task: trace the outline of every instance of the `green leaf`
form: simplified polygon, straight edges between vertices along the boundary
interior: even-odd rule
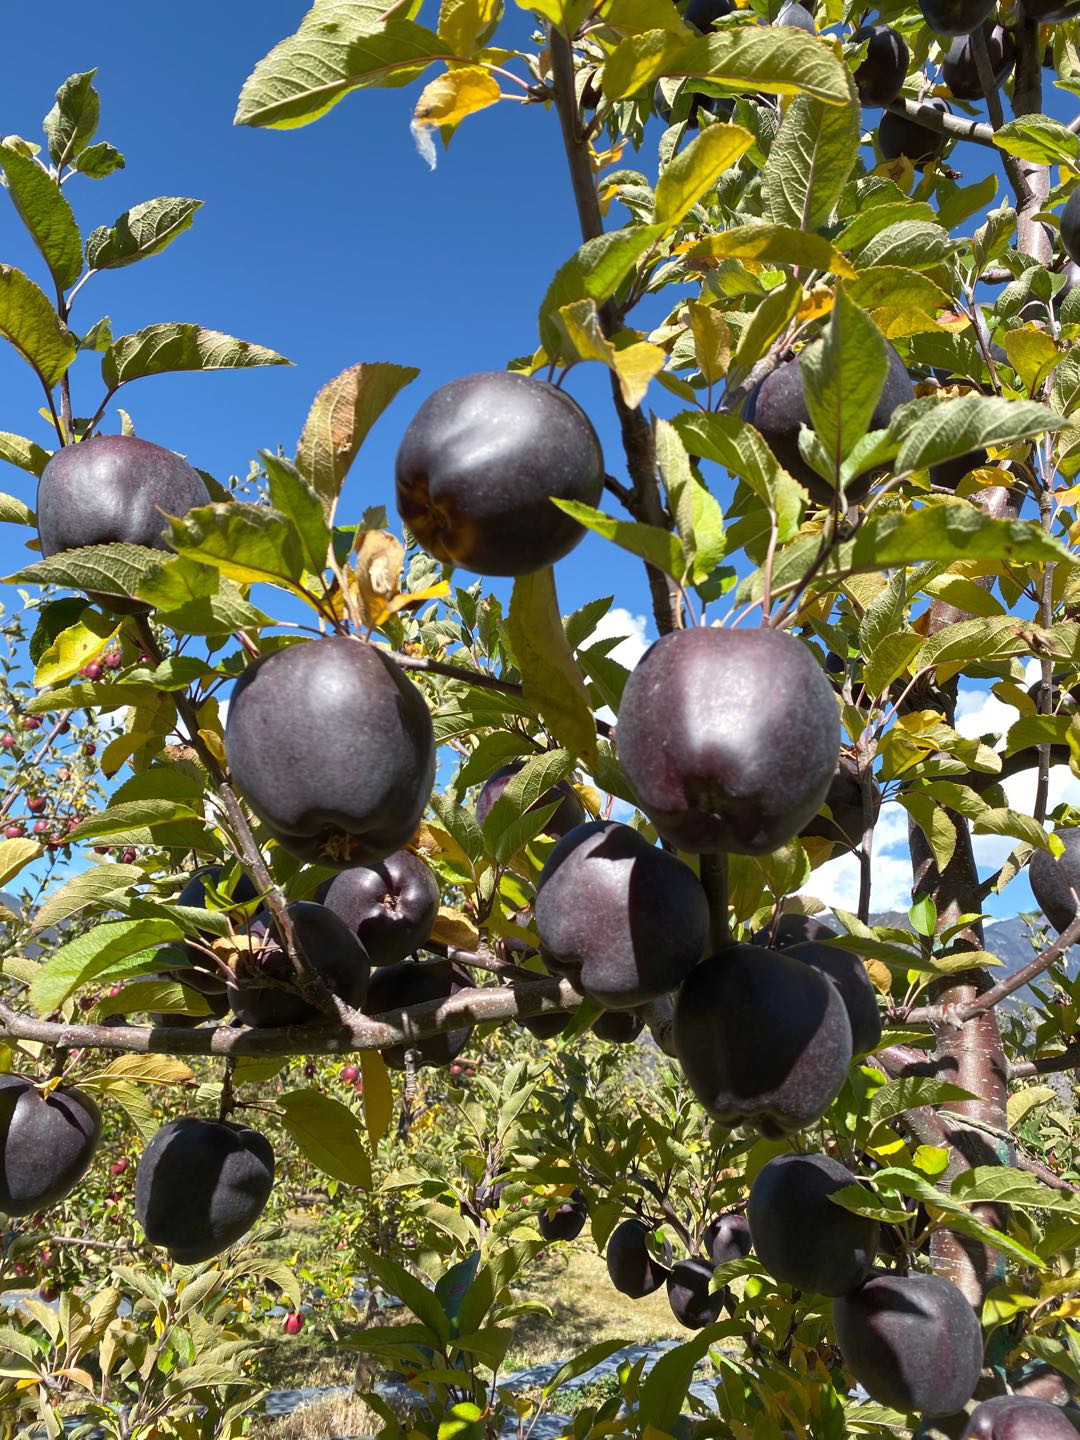
[[[6,144],[0,144],[0,168],[3,172],[7,189],[15,208],[48,266],[57,287],[63,291],[73,285],[80,275],[82,266],[82,242],[72,209],[58,184],[36,160],[27,158]]]
[[[304,563],[299,536],[286,516],[266,506],[229,501],[195,508],[181,519],[170,519],[170,541],[175,551],[187,558],[213,567],[232,580],[246,584],[262,582],[293,590],[303,574]]]
[[[102,378],[111,391],[135,379],[155,374],[290,364],[284,357],[269,349],[194,324],[166,322],[152,325],[132,334],[117,337],[102,359]]]
[[[525,700],[536,708],[553,737],[571,753],[588,763],[596,759],[596,732],[585,686],[575,663],[562,624],[551,567],[515,579],[507,620],[507,631],[522,681]]]
[[[917,401],[894,419],[889,428],[889,436],[898,442],[896,465],[897,471],[913,471],[990,446],[1006,445],[1065,428],[1066,420],[1046,406],[1032,402],[971,393],[954,399]]]
[[[696,1367],[711,1347],[720,1341],[743,1331],[744,1321],[726,1320],[707,1325],[692,1339],[667,1351],[660,1356],[641,1385],[638,1410],[642,1422],[669,1436],[674,1430]]]
[[[138,599],[156,608],[160,622],[181,633],[204,635],[228,634],[238,629],[253,630],[272,623],[267,616],[246,601],[239,586],[219,571],[185,556],[178,555],[169,558],[147,573],[138,587]]]
[[[10,266],[0,265],[0,332],[35,371],[50,392],[55,387],[70,365],[76,354],[75,340],[42,291],[22,272]]]
[[[884,1121],[911,1110],[953,1102],[969,1100],[976,1098],[969,1092],[953,1084],[926,1077],[911,1077],[890,1081],[875,1092],[869,1104],[868,1118],[872,1128]]]
[[[691,568],[693,584],[702,584],[722,561],[728,548],[722,509],[711,493],[694,475],[682,440],[670,422],[658,419],[654,427],[657,460],[675,519],[677,531],[692,559]]]
[[[150,548],[122,543],[84,547],[64,552],[24,567],[6,578],[6,583],[26,582],[41,585],[57,585],[78,590],[130,597],[135,595],[143,578],[156,569],[160,562],[160,552]]]
[[[20,436],[6,432],[0,432],[0,460],[5,461],[34,475],[40,477],[50,457],[50,453],[34,443]]]
[[[60,923],[90,906],[126,894],[132,886],[145,880],[145,875],[140,867],[128,864],[106,863],[93,866],[72,876],[60,887],[49,894],[33,918],[30,932],[36,934],[49,927]]]
[[[46,1014],[57,1008],[73,993],[116,964],[138,953],[182,938],[182,931],[173,921],[162,919],[137,919],[102,923],[59,948],[38,970],[29,987],[30,998],[40,1014]]]
[[[562,307],[580,299],[590,299],[600,306],[613,295],[658,235],[657,227],[634,225],[605,233],[585,243],[556,273],[540,306],[538,325],[541,341],[550,355],[559,350],[560,338],[554,316]]]
[[[305,125],[325,114],[349,92],[363,85],[395,87],[407,84],[435,61],[455,58],[444,40],[407,19],[394,16],[382,22],[386,6],[359,0],[347,6],[315,4],[301,23],[297,32],[279,43],[258,65],[243,85],[234,119],[234,124],[286,129]]]
[[[589,530],[612,542],[676,579],[680,580],[687,566],[679,539],[669,531],[656,526],[619,520],[581,502],[553,499],[552,503]]]
[[[693,411],[678,415],[672,424],[690,453],[718,464],[745,482],[766,506],[778,527],[778,542],[785,545],[796,533],[806,501],[806,492],[781,466],[757,430],[736,416]]]
[[[896,1168],[885,1168],[874,1176],[875,1187],[888,1193],[897,1193],[916,1199],[929,1206],[946,1212],[947,1216],[945,1223],[948,1228],[997,1249],[1019,1262],[1040,1270],[1045,1268],[1044,1262],[1032,1251],[1008,1235],[1001,1233],[979,1221],[954,1199],[916,1174]]]
[[[36,525],[36,519],[34,513],[19,498],[0,492],[0,523],[10,523],[26,525]]]
[[[59,171],[66,164],[71,165],[92,139],[99,123],[100,105],[99,96],[92,82],[97,73],[95,69],[88,72],[73,74],[55,91],[55,103],[42,122],[50,158]]]
[[[115,617],[106,617],[88,606],[77,623],[61,631],[41,656],[34,674],[34,685],[38,688],[52,686],[77,674],[85,664],[103,651],[119,629],[120,623]]]
[[[822,41],[794,29],[767,29],[747,26],[721,31],[688,43],[658,29],[620,41],[603,67],[603,91],[608,98],[617,99],[634,95],[663,75],[704,78],[735,90],[790,95],[803,93],[838,106],[849,104],[849,83],[845,64]]]
[[[89,236],[86,245],[86,261],[89,269],[95,271],[120,268],[161,253],[184,231],[189,228],[203,201],[181,197],[161,197],[130,207],[110,225],[97,228]]]
[[[296,468],[321,499],[328,522],[332,520],[341,487],[352,463],[371,427],[399,392],[421,373],[417,369],[383,362],[356,365],[344,371],[319,391],[308,415],[297,449]]]
[[[617,1351],[631,1342],[621,1338],[611,1338],[595,1343],[562,1364],[544,1387],[544,1393],[548,1398],[563,1386],[597,1366]]]
[[[201,820],[201,815],[189,806],[174,800],[154,798],[112,804],[105,810],[87,818],[70,832],[69,838],[73,841],[127,833],[132,829],[167,824],[179,820]]]
[[[302,1089],[281,1094],[276,1102],[283,1113],[283,1123],[300,1150],[319,1170],[344,1183],[366,1189],[371,1189],[372,1179],[370,1160],[358,1120],[351,1110],[339,1101],[316,1090]]]
[[[364,1271],[376,1280],[385,1293],[401,1300],[405,1306],[434,1336],[440,1346],[449,1340],[449,1322],[442,1306],[434,1292],[395,1260],[361,1246],[356,1249],[356,1256]]]
[[[762,177],[762,191],[767,214],[774,222],[810,232],[826,225],[835,208],[857,158],[861,128],[859,104],[851,81],[847,105],[828,104],[802,95],[791,103],[768,155]]]
[[[665,233],[673,229],[692,207],[712,189],[719,177],[745,154],[755,142],[749,131],[732,124],[711,126],[703,131],[684,149],[676,154],[665,167],[657,183],[655,195],[655,222]]]
[[[1071,1191],[1062,1191],[1045,1184],[1029,1174],[1003,1166],[977,1166],[958,1174],[952,1185],[952,1195],[967,1205],[978,1203],[1000,1203],[1019,1207],[1065,1213],[1080,1220],[1080,1196]]]
[[[889,371],[885,342],[867,314],[849,300],[842,285],[836,291],[834,306],[821,344],[808,347],[800,356],[806,403],[814,431],[836,469],[866,433]]]
[[[92,179],[106,178],[117,171],[125,168],[125,159],[122,153],[107,142],[100,142],[88,147],[79,154],[74,167],[80,175]]]
[[[853,540],[841,543],[822,566],[817,578],[829,584],[851,574],[877,572],[922,561],[949,562],[962,559],[991,559],[1022,563],[1048,561],[1077,563],[1069,551],[1034,522],[991,519],[972,505],[954,503],[928,506],[919,511],[876,515],[862,525]],[[800,580],[818,553],[818,537],[811,535],[805,545],[797,541],[777,556],[773,572],[774,593],[780,587]],[[1002,621],[1011,627],[1014,647],[1006,653],[1026,653],[1027,643],[1017,636],[1016,621],[1004,616]],[[760,593],[760,571],[739,591],[749,599]],[[943,645],[951,644],[954,625],[933,638]],[[993,625],[995,621],[978,621],[983,626]]]
[[[1003,125],[994,135],[994,144],[1007,153],[1022,159],[1045,165],[1065,164],[1076,170],[1080,157],[1080,138],[1062,123],[1042,114],[1026,114]]]
[[[727,377],[729,387],[737,386],[750,372],[755,363],[762,358],[793,318],[803,297],[802,284],[793,276],[788,282],[771,291],[758,305],[741,334],[735,356]]]
[[[331,536],[320,498],[315,491],[290,463],[268,452],[262,452],[260,457],[268,478],[271,505],[291,522],[300,541],[306,569],[318,575],[325,569]]]
[[[858,267],[898,266],[919,270],[927,269],[940,265],[960,249],[959,243],[951,240],[947,232],[935,223],[915,220],[902,220],[885,228],[864,246],[858,256]]]

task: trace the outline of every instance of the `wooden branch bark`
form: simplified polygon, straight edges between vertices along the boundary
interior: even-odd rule
[[[133,1053],[261,1057],[341,1053],[406,1045],[471,1024],[574,1011],[581,1003],[581,996],[567,980],[537,977],[531,984],[463,989],[449,998],[370,1017],[342,1007],[343,1019],[298,1026],[257,1029],[229,1026],[191,1028],[50,1022],[26,1015],[0,1003],[0,1038],[35,1042],[64,1049],[88,1049]]]

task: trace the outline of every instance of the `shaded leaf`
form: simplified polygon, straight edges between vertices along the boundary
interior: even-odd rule
[[[284,357],[269,349],[193,324],[165,322],[150,326],[129,335],[117,337],[102,359],[102,379],[113,390],[135,379],[154,374],[289,364]]]
[[[184,231],[189,228],[203,201],[182,197],[160,197],[132,207],[117,218],[112,225],[96,228],[86,241],[86,256],[88,268],[97,271],[120,268],[161,253]]]

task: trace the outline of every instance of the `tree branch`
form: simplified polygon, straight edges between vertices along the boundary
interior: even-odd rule
[[[964,139],[996,150],[993,128],[986,123],[963,119],[948,112],[942,111],[928,104],[901,98],[884,108],[898,115],[912,120],[926,128],[953,138]]]
[[[582,238],[586,241],[602,236],[604,227],[595,185],[588,140],[581,125],[575,91],[573,52],[567,36],[554,24],[547,26],[554,94]],[[631,408],[623,397],[617,375],[611,374],[611,388],[633,489],[626,508],[637,520],[669,530],[672,526],[661,502],[652,429],[639,407]],[[673,579],[646,562],[646,571],[658,633],[667,633],[678,627],[681,603],[677,585]],[[604,335],[610,339],[622,327],[622,316],[612,299],[600,307],[599,316]]]
[[[369,1017],[343,1007],[341,1023],[320,1022],[307,1025],[258,1029],[229,1026],[181,1028],[166,1026],[136,1026],[42,1021],[0,1003],[0,1036],[6,1039],[32,1041],[55,1047],[158,1054],[260,1057],[342,1053],[407,1045],[472,1024],[572,1011],[581,1005],[581,997],[568,980],[537,977],[528,985],[462,989],[449,998]]]

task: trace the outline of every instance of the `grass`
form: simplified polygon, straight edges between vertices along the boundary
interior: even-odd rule
[[[536,1315],[520,1318],[500,1378],[520,1369],[562,1362],[603,1340],[618,1339],[628,1345],[641,1346],[664,1340],[685,1340],[689,1334],[672,1318],[664,1289],[637,1302],[620,1295],[611,1284],[604,1259],[584,1243],[553,1246],[535,1261],[521,1290],[522,1298],[540,1298],[554,1311],[551,1318]],[[271,1341],[259,1362],[259,1381],[275,1389],[355,1384],[357,1355],[338,1348],[330,1325],[344,1333],[352,1326],[317,1310],[299,1336],[286,1338],[278,1329],[268,1333]],[[259,1433],[266,1440],[320,1440],[327,1436],[373,1435],[383,1423],[355,1396],[343,1395],[316,1402],[280,1419],[261,1423]],[[565,1414],[585,1404],[598,1404],[619,1391],[617,1381],[609,1376],[584,1388],[556,1394],[549,1409]],[[412,1318],[402,1310],[384,1314],[383,1324],[401,1324]],[[380,1378],[369,1372],[361,1382],[365,1386]],[[538,1401],[541,1387],[524,1393]]]
[[[288,1416],[259,1423],[258,1433],[262,1440],[323,1440],[327,1437],[374,1435],[382,1428],[384,1422],[362,1401],[351,1395],[337,1395],[302,1407]]]
[[[603,1340],[621,1338],[629,1345],[648,1345],[660,1340],[686,1340],[689,1333],[674,1320],[663,1288],[642,1300],[632,1301],[615,1290],[608,1276],[605,1259],[583,1244],[552,1247],[536,1261],[528,1279],[527,1295],[543,1300],[554,1311],[553,1317],[527,1316],[519,1322],[503,1373],[537,1365],[561,1362]]]

